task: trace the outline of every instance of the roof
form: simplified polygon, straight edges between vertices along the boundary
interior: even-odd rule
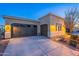
[[[51,13],[48,13],[48,14],[39,18],[40,19],[41,19],[47,16],[52,16],[62,19],[63,20],[65,19],[61,17]]]
[[[3,16],[4,19],[9,19],[20,20],[33,22],[40,22],[37,20],[35,20],[24,18],[12,16]]]
[[[58,18],[64,21],[64,18],[61,17],[53,14],[52,13],[48,13],[48,14],[39,18],[39,20],[36,20],[35,20],[24,18],[12,16],[3,16],[4,19],[13,19],[26,21],[37,22],[41,22],[39,21],[41,19],[47,16],[53,16]]]

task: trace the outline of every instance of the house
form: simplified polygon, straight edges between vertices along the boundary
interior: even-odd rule
[[[52,37],[64,35],[66,31],[65,27],[64,18],[57,16],[53,14],[50,13],[38,19],[37,21],[29,19],[22,18],[10,16],[3,16],[3,18],[4,18],[6,23],[5,26],[5,38],[9,38],[20,37],[30,36],[34,36],[38,35],[45,36],[51,38]]]

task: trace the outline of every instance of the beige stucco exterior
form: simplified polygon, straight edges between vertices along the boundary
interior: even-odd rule
[[[65,19],[58,16],[51,14],[49,14],[40,18],[40,24],[48,24],[48,37],[52,37],[57,36],[65,35],[66,31],[64,20]],[[56,23],[63,25],[61,27],[61,31],[57,31],[56,28]]]
[[[42,17],[38,19],[38,21],[31,20],[29,19],[17,18],[9,16],[5,16],[3,17],[5,20],[7,26],[7,24],[10,25],[13,23],[17,23],[26,24],[32,24],[37,25],[37,32],[39,36],[40,32],[40,25],[47,24],[48,25],[48,29],[47,36],[50,37],[56,36],[60,36],[65,34],[65,30],[67,30],[65,28],[64,19],[58,16],[51,14],[47,14],[47,15]],[[61,31],[57,31],[56,28],[56,23],[63,25],[61,27]],[[10,38],[11,36],[10,37],[11,32],[6,32],[5,33],[5,38],[8,38],[6,37]],[[7,33],[8,33],[9,36],[7,36]]]
[[[64,24],[64,19],[58,16],[54,15],[51,14],[50,25],[50,37],[56,36],[60,36],[65,35],[66,31],[65,22]],[[61,30],[59,31],[56,30],[56,24],[61,24]]]
[[[26,24],[30,24],[37,25],[38,28],[37,31],[38,36],[40,32],[40,22],[39,21],[35,21],[28,19],[22,19],[24,18],[20,19],[22,18],[17,18],[9,16],[4,16],[5,22],[6,22],[5,26],[10,25],[13,23],[17,23]],[[5,32],[5,38],[11,38],[11,29],[9,32]]]
[[[50,15],[49,14],[45,16],[44,16],[40,18],[39,17],[40,25],[47,24],[48,26],[48,37],[50,37]]]

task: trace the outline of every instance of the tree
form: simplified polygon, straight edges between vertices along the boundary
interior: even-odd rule
[[[65,12],[65,16],[66,28],[69,29],[69,33],[71,33],[73,30],[75,24],[77,24],[77,20],[79,19],[79,12],[77,8],[73,8],[69,9],[69,10]]]

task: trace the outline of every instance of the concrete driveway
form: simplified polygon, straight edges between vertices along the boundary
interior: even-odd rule
[[[79,55],[79,51],[78,51],[71,49],[64,45],[53,41],[52,40],[42,36],[33,36],[31,37],[17,38],[10,39],[10,41],[6,49],[5,50],[4,54],[2,55],[7,56],[72,56]]]

